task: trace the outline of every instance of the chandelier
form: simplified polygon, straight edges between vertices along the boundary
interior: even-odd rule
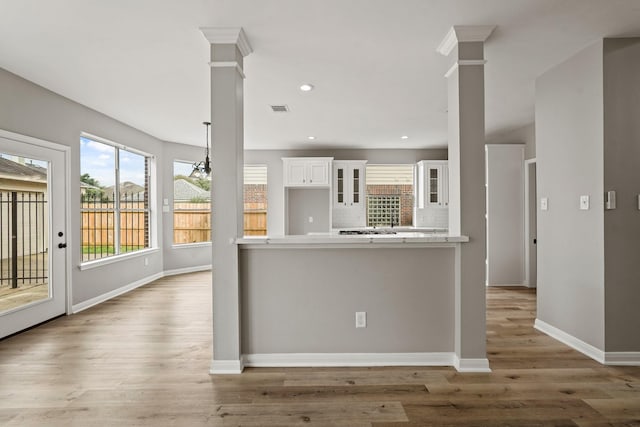
[[[206,128],[206,144],[205,159],[202,161],[193,164],[193,170],[189,177],[211,180],[211,171],[209,153],[209,127],[211,124],[211,122],[203,122]]]

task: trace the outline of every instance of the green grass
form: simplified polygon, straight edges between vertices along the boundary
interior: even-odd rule
[[[111,254],[116,254],[115,247],[112,245],[104,245],[102,246],[82,246],[82,253],[85,254],[101,254],[99,253],[106,254],[104,253]],[[126,253],[146,248],[143,246],[121,246],[121,253]]]

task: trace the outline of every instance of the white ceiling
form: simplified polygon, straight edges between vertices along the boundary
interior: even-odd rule
[[[208,45],[199,27],[243,27],[254,50],[245,60],[245,148],[425,148],[446,146],[446,84],[443,76],[451,62],[434,51],[452,25],[498,25],[486,45],[486,121],[488,137],[498,136],[534,121],[534,84],[536,76],[602,37],[640,36],[640,0],[134,0],[0,0],[0,66],[40,85],[166,141],[204,145],[203,125],[209,114]],[[270,111],[269,104],[287,104],[292,112],[279,115]],[[298,86],[308,81],[317,88],[308,94],[300,92]]]

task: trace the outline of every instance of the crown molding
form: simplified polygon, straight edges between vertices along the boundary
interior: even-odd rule
[[[435,51],[447,57],[459,42],[485,42],[497,26],[493,25],[488,25],[458,26],[459,25],[451,27]]]
[[[243,57],[249,55],[253,50],[242,27],[205,27],[200,29],[200,30],[208,41],[212,44],[236,44]]]

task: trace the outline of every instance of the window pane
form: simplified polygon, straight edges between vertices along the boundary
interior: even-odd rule
[[[116,151],[115,147],[85,138],[81,136],[80,140],[81,170],[81,214],[82,218],[81,229],[81,242],[82,260],[87,261],[98,259],[115,254],[115,208],[113,200],[116,178],[115,174],[116,166]]]
[[[413,215],[414,193],[413,180],[414,164],[381,165],[367,164],[365,169],[366,181],[366,197],[367,217],[367,225],[372,226],[387,226],[394,225],[409,226],[413,225]]]
[[[119,194],[120,206],[120,253],[131,252],[149,247],[149,240],[148,227],[149,223],[148,170],[148,160],[145,156],[120,149],[119,154],[120,176]]]
[[[207,242],[211,240],[211,214],[210,191],[211,181],[201,178],[193,178],[189,176],[193,170],[193,163],[174,161],[174,235],[173,240],[174,244],[185,244]]]
[[[81,137],[81,214],[82,218],[81,241],[84,262],[150,247],[150,213],[149,196],[150,192],[149,173],[151,157],[136,153],[85,137]]]
[[[248,236],[267,235],[267,165],[244,165],[244,235]]]

